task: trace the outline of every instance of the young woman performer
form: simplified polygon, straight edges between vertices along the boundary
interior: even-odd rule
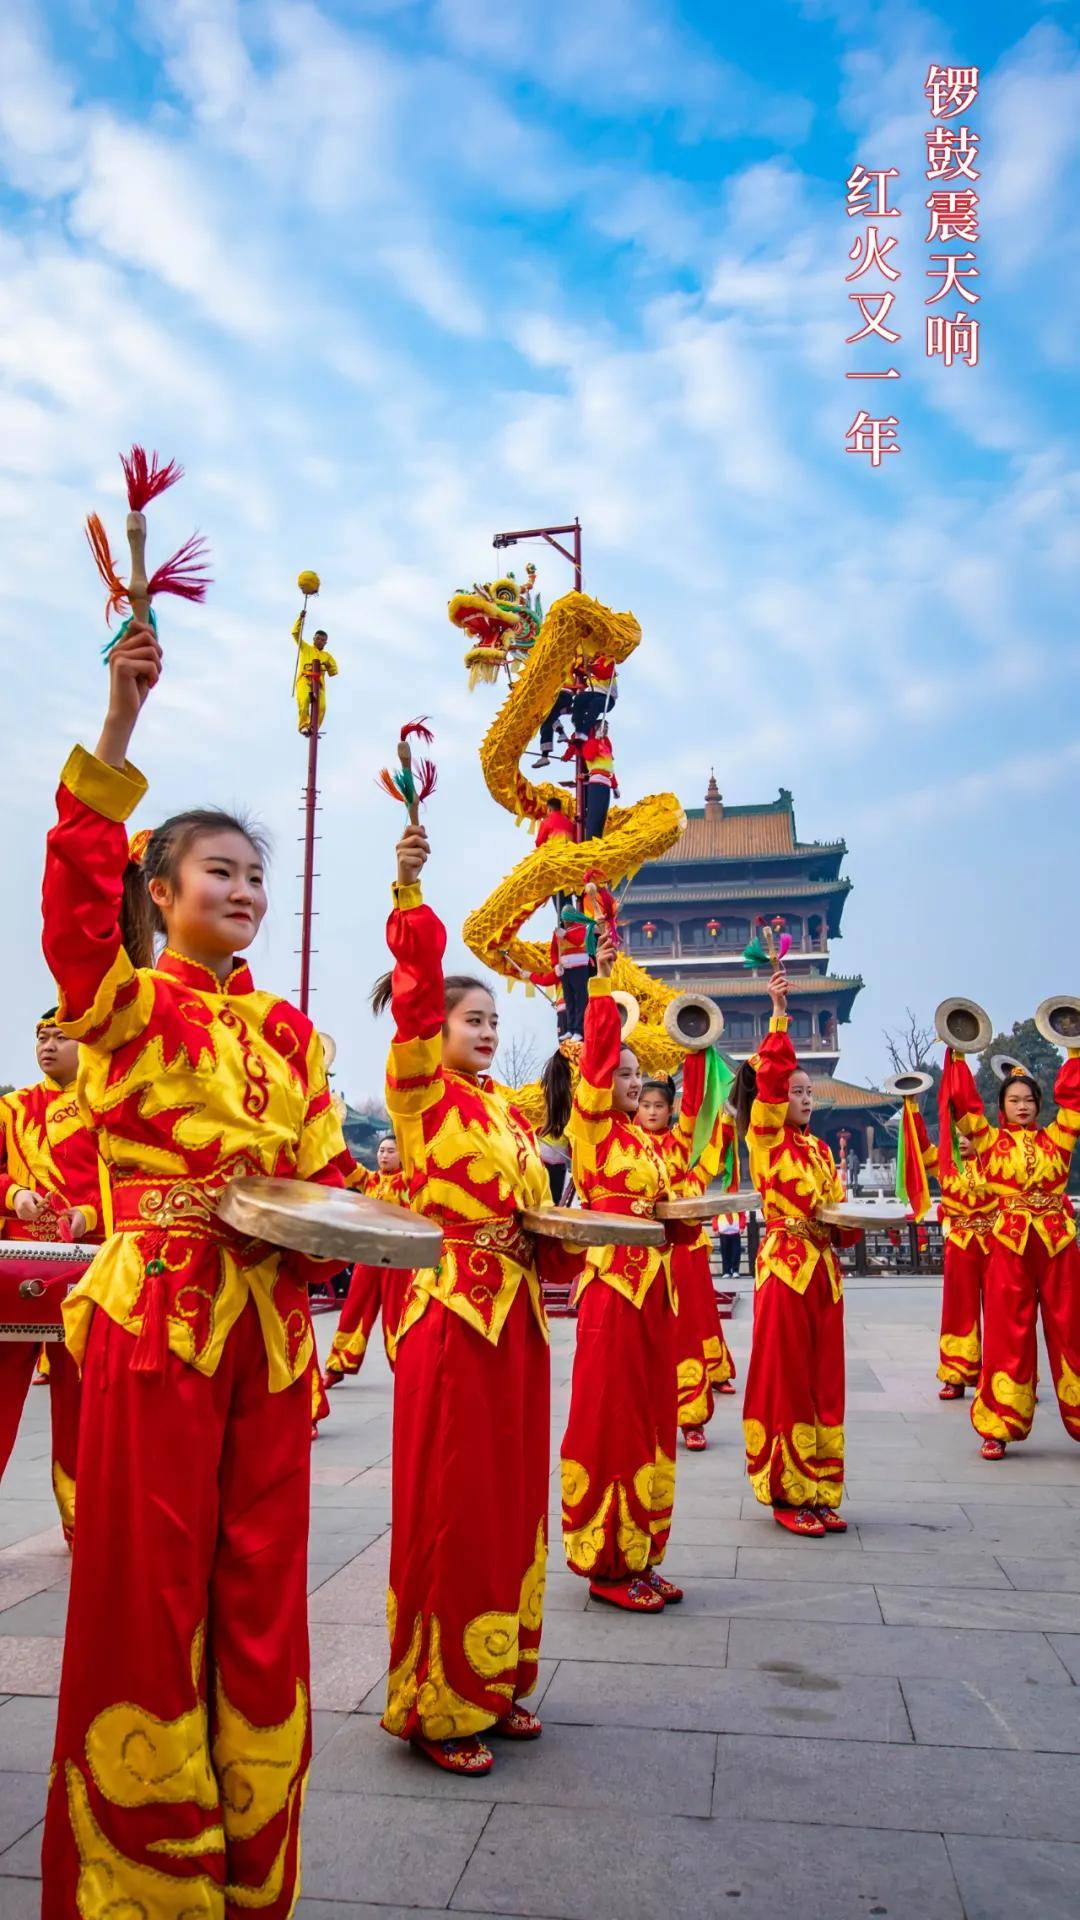
[[[944,1401],[963,1400],[966,1388],[978,1383],[981,1354],[981,1327],[986,1277],[997,1202],[985,1179],[974,1142],[961,1137],[959,1165],[952,1159],[943,1166],[937,1146],[931,1142],[918,1104],[910,1098],[905,1104],[909,1107],[925,1171],[937,1178],[942,1196],[939,1211],[945,1242],[942,1302],[937,1377],[942,1383],[938,1397]]]
[[[0,1097],[0,1228],[6,1241],[68,1239],[81,1242],[100,1240],[101,1203],[97,1144],[79,1111],[75,1091],[79,1046],[55,1028],[56,1007],[43,1014],[36,1031],[36,1054],[44,1078],[36,1084]],[[80,1392],[77,1366],[63,1347],[50,1345],[48,1370],[52,1439],[52,1483],[65,1538],[70,1547],[73,1535]],[[0,1342],[0,1479],[9,1461],[41,1343],[33,1340]]]
[[[493,1757],[480,1733],[535,1739],[541,1722],[517,1703],[536,1686],[547,1547],[549,1376],[546,1325],[532,1241],[520,1225],[520,1212],[550,1204],[548,1179],[531,1128],[490,1076],[499,1020],[489,987],[467,976],[442,976],[445,929],[421,897],[419,877],[430,851],[424,828],[408,827],[398,845],[394,906],[386,931],[394,972],[372,995],[376,1012],[390,1000],[396,1028],[388,1065],[387,1102],[400,1148],[409,1203],[443,1228],[443,1253],[439,1268],[415,1275],[398,1326],[394,1404],[391,1551],[388,1609],[391,1647],[384,1729],[412,1743],[448,1772],[474,1774],[489,1772]]]
[[[393,1368],[396,1329],[407,1283],[407,1272],[357,1263],[354,1267],[348,1291],[326,1363],[324,1380],[328,1389],[359,1372],[375,1320],[382,1309],[384,1347]],[[348,1183],[369,1198],[400,1204],[404,1203],[404,1182],[399,1151],[393,1133],[378,1142],[376,1170],[361,1181],[354,1176]]]
[[[1001,1460],[1007,1443],[1027,1439],[1033,1421],[1037,1376],[1036,1314],[1041,1314],[1052,1379],[1063,1424],[1072,1439],[1080,1441],[1080,1263],[1073,1214],[1065,1193],[1070,1162],[1080,1131],[1080,1050],[1070,1049],[1055,1082],[1056,1116],[1045,1128],[1037,1124],[1042,1091],[1032,1077],[1017,1068],[1001,1083],[998,1125],[989,1123],[965,1057],[951,1053],[946,1068],[946,1094],[960,1131],[973,1142],[996,1207],[985,1286],[982,1365],[971,1414],[985,1460]]]
[[[843,1491],[845,1378],[842,1280],[832,1230],[815,1222],[818,1207],[844,1198],[830,1148],[808,1131],[814,1101],[809,1076],[799,1068],[787,1030],[787,976],[778,970],[769,981],[773,1015],[758,1056],[739,1070],[734,1091],[737,1114],[748,1144],[751,1182],[761,1195],[765,1226],[757,1259],[753,1338],[744,1399],[744,1430],[748,1472],[757,1500],[772,1507],[777,1524],[804,1537],[847,1530],[838,1510]]]
[[[107,1243],[64,1307],[68,1348],[82,1367],[81,1480],[55,1752],[43,1843],[43,1920],[114,1912],[215,1918],[249,1909],[283,1920],[298,1898],[300,1810],[311,1748],[306,1603],[312,1336],[306,1288],[321,1264],[238,1237],[216,1219],[215,1201],[233,1175],[260,1174],[340,1184],[347,1157],[327,1085],[321,1040],[308,1019],[288,1003],[258,989],[236,952],[250,946],[266,910],[262,846],[242,823],[211,810],[182,813],[137,838],[134,863],[123,824],[147,786],[125,756],[141,710],[162,669],[156,634],[134,621],[110,657],[110,702],[95,754],[76,746],[64,767],[47,854],[43,899],[45,956],[60,987],[59,1029],[82,1044],[78,1099],[108,1169]],[[167,942],[155,963],[153,934]]]
[[[578,1321],[569,1418],[561,1449],[564,1549],[571,1570],[589,1580],[591,1596],[629,1611],[654,1612],[682,1599],[682,1590],[659,1574],[672,1519],[677,1428],[674,1306],[668,1250],[621,1245],[590,1249],[578,1295]],[[572,1150],[574,1184],[583,1207],[646,1218],[669,1192],[668,1171],[656,1141],[635,1121],[641,1090],[640,1067],[631,1049],[622,1046],[618,1007],[610,995],[614,945],[605,935],[597,948],[597,976],[590,984],[579,1079],[567,1125]],[[549,1123],[558,1127],[564,1115],[549,1111]]]
[[[711,1273],[711,1240],[706,1228],[700,1227],[691,1239],[677,1241],[671,1249],[671,1268],[676,1300],[676,1365],[679,1427],[687,1450],[700,1451],[708,1445],[704,1431],[714,1412],[714,1386],[733,1377],[734,1369],[722,1335]],[[703,1193],[718,1171],[735,1135],[734,1121],[723,1111],[717,1114],[712,1132],[697,1160],[693,1162],[693,1143],[705,1087],[706,1053],[696,1051],[686,1056],[678,1117],[672,1129],[675,1087],[671,1078],[647,1080],[643,1085],[637,1118],[644,1129],[656,1139],[666,1163],[673,1192],[680,1197]]]

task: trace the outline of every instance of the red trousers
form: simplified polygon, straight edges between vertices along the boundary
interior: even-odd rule
[[[547,1346],[525,1287],[519,1287],[496,1346],[434,1299],[398,1344],[394,1391],[389,1619],[390,1663],[383,1727],[393,1735],[443,1740],[481,1732],[509,1714],[512,1703],[536,1686],[546,1566],[551,1371]]]
[[[694,1247],[676,1243],[672,1250],[672,1271],[677,1297],[675,1348],[677,1388],[677,1416],[679,1429],[704,1427],[714,1412],[713,1384],[720,1361],[719,1322],[711,1275],[709,1253],[704,1245]]]
[[[983,1297],[988,1255],[975,1234],[966,1247],[959,1246],[953,1237],[946,1237],[945,1244],[938,1377],[942,1382],[968,1386],[977,1383],[980,1368]]]
[[[674,1497],[677,1424],[675,1324],[664,1273],[658,1274],[639,1308],[601,1278],[591,1279],[580,1296],[569,1417],[561,1448],[563,1544],[571,1571],[591,1579],[620,1582],[662,1562],[670,1530]]]
[[[756,1498],[765,1505],[838,1507],[843,1493],[845,1380],[843,1299],[834,1300],[825,1265],[819,1261],[803,1294],[769,1274],[755,1291],[753,1338],[744,1399],[744,1430],[748,1472]]]
[[[982,1368],[970,1418],[979,1434],[1009,1442],[1025,1440],[1033,1422],[1038,1365],[1036,1316],[1041,1315],[1051,1377],[1061,1417],[1069,1436],[1080,1442],[1080,1250],[1074,1240],[1052,1256],[1033,1230],[1022,1256],[993,1239],[988,1260],[985,1289]]]
[[[376,1318],[381,1310],[384,1346],[392,1369],[395,1363],[396,1335],[407,1289],[412,1277],[409,1271],[357,1264],[354,1269],[326,1365],[326,1374],[332,1378],[356,1374],[360,1369]]]
[[[286,1920],[298,1893],[301,1800],[310,1756],[306,1582],[310,1455],[310,1387],[307,1374],[282,1393],[269,1394],[266,1355],[255,1307],[250,1302],[229,1335],[216,1374],[207,1378],[168,1352],[163,1373],[132,1372],[133,1338],[98,1309],[93,1318],[83,1371],[79,1512],[43,1854],[43,1920],[135,1915],[161,1920],[237,1920],[255,1910],[269,1920]]]
[[[66,1540],[70,1543],[73,1532],[80,1403],[79,1369],[58,1341],[49,1345],[49,1390],[52,1436],[52,1484]],[[0,1476],[1,1480],[15,1443],[23,1407],[41,1348],[40,1341],[0,1341]]]

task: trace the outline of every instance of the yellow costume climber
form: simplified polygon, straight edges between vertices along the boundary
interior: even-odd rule
[[[310,643],[303,638],[303,615],[299,615],[293,627],[292,636],[299,650],[295,680],[298,715],[298,731],[305,736],[310,733],[310,712],[315,662],[323,669],[318,675],[318,726],[322,727],[326,705],[326,678],[337,676],[338,668],[334,656],[326,649],[327,633],[323,630],[317,630]]]

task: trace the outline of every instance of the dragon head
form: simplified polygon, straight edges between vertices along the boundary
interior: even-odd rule
[[[471,591],[460,589],[451,597],[448,607],[449,620],[466,634],[469,643],[463,662],[469,670],[470,690],[479,682],[495,683],[503,667],[520,661],[536,640],[542,617],[539,601],[533,593],[536,571],[530,563],[525,584],[520,586],[511,571],[489,583],[475,583]]]

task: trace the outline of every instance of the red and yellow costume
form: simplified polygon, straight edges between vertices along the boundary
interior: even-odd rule
[[[764,1230],[757,1258],[753,1340],[745,1391],[743,1420],[748,1472],[756,1498],[765,1505],[799,1508],[837,1508],[843,1495],[845,1382],[842,1277],[831,1230],[814,1221],[818,1208],[845,1198],[829,1147],[816,1136],[787,1122],[788,1089],[797,1065],[786,1016],[774,1016],[757,1060],[757,1090],[747,1136],[751,1183],[761,1194]]]
[[[406,1270],[355,1264],[348,1291],[324,1370],[329,1384],[360,1371],[376,1316],[382,1311],[383,1339],[388,1361],[393,1369],[396,1351],[396,1333],[411,1275]],[[368,1198],[400,1205],[406,1204],[404,1172],[381,1174],[364,1170],[365,1179],[349,1181]]]
[[[383,1727],[393,1735],[439,1742],[474,1735],[508,1717],[513,1704],[536,1685],[547,1552],[549,1373],[546,1325],[532,1243],[519,1224],[520,1211],[549,1204],[548,1179],[531,1129],[504,1088],[445,1067],[442,1058],[444,929],[415,885],[397,887],[386,936],[394,961],[392,1000],[395,1029],[388,1068],[387,1096],[411,1207],[440,1225],[445,1240],[439,1267],[413,1275],[397,1331],[393,1435],[392,1521],[389,1608],[390,1667]]]
[[[978,1382],[981,1356],[981,1331],[986,1274],[998,1202],[985,1179],[978,1157],[960,1158],[948,1166],[942,1164],[937,1147],[930,1141],[921,1113],[913,1106],[912,1116],[925,1171],[937,1179],[941,1194],[938,1216],[943,1228],[945,1244],[938,1377],[945,1384],[967,1386]]]
[[[589,1249],[578,1293],[577,1333],[569,1416],[561,1451],[564,1549],[571,1571],[600,1582],[623,1582],[660,1565],[667,1544],[674,1501],[676,1432],[675,1304],[668,1247],[608,1246]],[[656,1139],[613,1107],[612,1089],[622,1046],[619,1012],[607,978],[591,981],[580,1070],[569,1127],[574,1183],[583,1206],[624,1215],[652,1216],[656,1203],[669,1195],[669,1171]]]
[[[251,1910],[283,1920],[298,1897],[300,1809],[310,1753],[306,1597],[312,1336],[306,1288],[319,1266],[238,1236],[215,1218],[215,1199],[234,1174],[262,1174],[341,1183],[345,1144],[330,1102],[321,1042],[305,1015],[255,986],[244,964],[225,980],[168,950],[153,969],[134,969],[121,943],[118,915],[128,844],[122,823],[146,790],[134,767],[118,771],[77,747],[65,767],[48,848],[43,899],[45,954],[61,990],[57,1026],[81,1043],[78,1102],[106,1164],[105,1247],[64,1304],[68,1348],[82,1365],[81,1459],[94,1469],[83,1473],[43,1857],[43,1920],[98,1920],[115,1913],[221,1920]]]
[[[708,1423],[714,1411],[714,1388],[734,1377],[734,1364],[722,1334],[711,1272],[711,1237],[704,1225],[693,1239],[676,1241],[671,1250],[671,1270],[677,1305],[675,1345],[679,1429],[699,1429]],[[680,1108],[673,1128],[657,1141],[668,1168],[671,1190],[676,1197],[701,1196],[716,1177],[735,1136],[734,1120],[724,1110],[719,1111],[711,1134],[699,1158],[691,1164],[693,1141],[705,1089],[706,1053],[701,1051],[688,1054],[684,1064]]]
[[[1065,1191],[1072,1154],[1080,1133],[1080,1056],[1073,1049],[1057,1075],[1054,1092],[1059,1109],[1049,1126],[1023,1129],[989,1123],[964,1056],[953,1055],[948,1066],[952,1108],[958,1127],[974,1143],[996,1209],[985,1281],[982,1365],[971,1417],[976,1430],[986,1439],[1014,1442],[1027,1438],[1033,1420],[1037,1379],[1037,1315],[1041,1314],[1052,1380],[1063,1424],[1072,1438],[1080,1441],[1080,1265],[1073,1214]]]
[[[48,1077],[30,1087],[9,1093],[0,1100],[0,1231],[6,1241],[59,1239],[58,1216],[78,1208],[85,1218],[85,1240],[99,1240],[101,1203],[97,1143],[79,1111],[74,1084],[65,1087]],[[52,1436],[52,1484],[66,1540],[72,1542],[80,1397],[78,1367],[62,1347],[53,1346],[48,1370]],[[40,1346],[36,1340],[0,1340],[0,1478],[8,1464]],[[14,1213],[14,1199],[21,1188],[53,1201],[49,1211],[30,1223],[21,1222]]]

